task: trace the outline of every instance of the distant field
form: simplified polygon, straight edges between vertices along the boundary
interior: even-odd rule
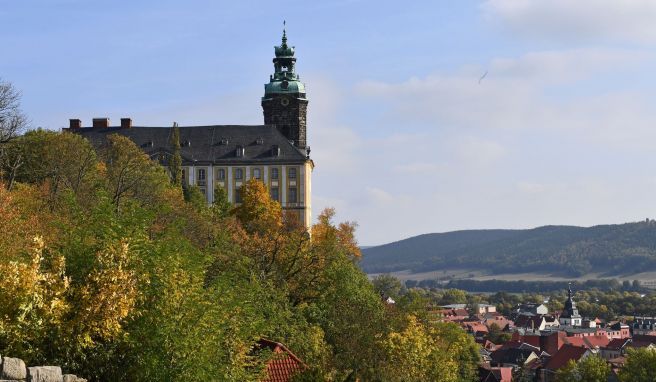
[[[575,280],[582,281],[597,279],[604,279],[615,278],[621,281],[627,280],[631,281],[635,280],[644,281],[656,281],[656,272],[648,272],[610,277],[599,273],[591,273],[581,277],[569,277],[555,276],[547,274],[531,273],[501,274],[487,275],[475,270],[460,269],[458,270],[436,271],[416,273],[412,273],[408,270],[403,271],[391,272],[390,274],[402,281],[411,280],[421,281],[422,280],[443,280],[446,282],[451,279],[494,280],[516,281],[520,280],[529,281],[571,281]],[[372,278],[380,274],[378,272],[367,275]]]

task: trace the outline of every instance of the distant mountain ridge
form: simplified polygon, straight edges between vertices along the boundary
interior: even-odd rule
[[[566,276],[579,276],[589,272],[600,272],[609,276],[656,270],[656,222],[650,219],[642,222],[587,227],[565,226],[547,226],[522,230],[471,230],[426,234],[383,245],[365,248],[360,266],[368,273],[391,272],[411,269],[414,273],[446,269],[478,269],[493,273],[511,273],[534,272],[558,274]]]

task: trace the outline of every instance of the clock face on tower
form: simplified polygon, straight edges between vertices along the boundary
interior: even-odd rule
[[[289,99],[285,97],[281,99],[280,102],[282,106],[288,106],[290,101],[289,100]]]

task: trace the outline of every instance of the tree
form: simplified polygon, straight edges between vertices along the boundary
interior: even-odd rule
[[[26,127],[28,123],[26,117],[21,110],[20,105],[21,94],[11,83],[0,80],[0,145],[9,141],[19,135]]]
[[[224,218],[228,216],[230,211],[232,208],[232,204],[228,198],[228,194],[224,187],[216,187],[214,191],[212,209],[215,215],[221,218]]]
[[[608,363],[598,355],[591,355],[579,360],[578,363],[572,360],[569,361],[566,366],[558,370],[556,374],[556,382],[606,382],[609,374],[610,374],[610,367]]]
[[[644,348],[635,349],[629,348],[626,362],[620,370],[619,375],[620,381],[625,382],[650,382],[654,380],[654,376],[656,376],[656,350],[652,349]]]
[[[170,158],[169,166],[169,170],[171,177],[171,183],[178,187],[182,187],[182,161],[181,154],[180,135],[180,131],[177,123],[175,121],[172,127],[171,136],[171,140],[172,152]]]
[[[462,304],[466,303],[467,299],[467,295],[465,291],[457,289],[447,289],[444,293],[443,297],[440,303],[444,305],[453,304]]]
[[[441,323],[434,327],[427,327],[423,325],[413,316],[408,316],[406,328],[399,332],[392,332],[384,341],[384,345],[387,355],[387,360],[381,369],[383,380],[390,381],[439,381],[444,382],[469,381],[473,380],[479,360],[477,348],[472,338],[455,325],[450,323]]]
[[[375,277],[372,281],[375,290],[382,296],[386,297],[390,297],[396,300],[400,297],[402,286],[401,282],[396,278],[388,274],[382,274]]]
[[[502,344],[510,340],[512,336],[510,333],[503,332],[497,323],[492,323],[489,328],[489,332],[487,336],[490,341],[495,344]]]
[[[163,167],[153,161],[127,137],[114,134],[107,137],[107,144],[101,151],[101,158],[104,163],[106,170],[107,187],[116,210],[119,212],[124,202],[131,201],[136,202],[141,205],[148,205],[157,206],[160,198],[166,189],[166,185],[170,184],[168,176]]]

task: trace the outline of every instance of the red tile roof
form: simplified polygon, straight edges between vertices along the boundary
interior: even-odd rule
[[[592,349],[595,348],[605,347],[609,344],[610,340],[607,336],[603,336],[594,335],[596,336],[576,337],[564,337],[562,341],[566,344]]]
[[[289,382],[294,374],[306,368],[306,365],[287,348],[283,344],[265,339],[261,339],[257,344],[262,348],[267,348],[275,354],[273,356],[268,362],[266,366],[266,372],[267,376],[262,382]]]
[[[557,370],[565,366],[570,360],[574,360],[576,362],[589,350],[584,347],[575,346],[567,344],[561,347],[547,362],[545,366],[546,369]]]

